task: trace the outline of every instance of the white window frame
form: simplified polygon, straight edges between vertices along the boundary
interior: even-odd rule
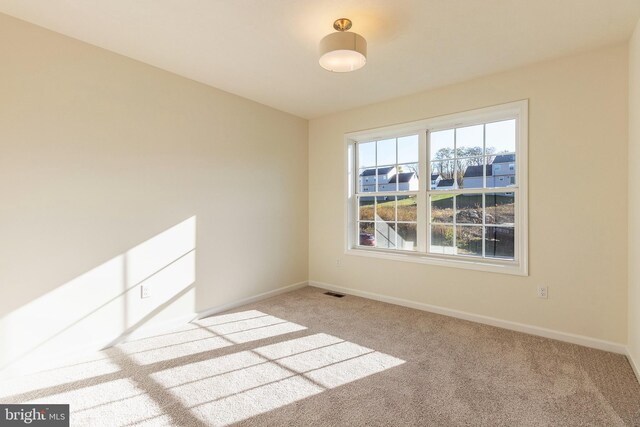
[[[345,185],[345,254],[435,265],[490,272],[527,276],[528,272],[528,114],[528,99],[509,103],[407,123],[348,133],[344,135],[345,147],[346,176]],[[427,193],[432,191],[430,181],[425,178],[430,175],[428,157],[428,132],[510,119],[516,119],[516,187],[508,187],[516,194],[514,260],[491,259],[468,256],[435,254],[427,252],[428,236],[428,222],[430,207],[428,203]],[[416,251],[367,247],[359,246],[359,231],[357,227],[358,210],[356,192],[358,178],[356,143],[419,134],[419,188],[417,192],[417,246]],[[501,187],[495,189],[501,191],[507,189]],[[410,194],[416,192],[403,192],[400,194]]]

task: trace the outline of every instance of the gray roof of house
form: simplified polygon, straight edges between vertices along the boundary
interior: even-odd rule
[[[370,168],[372,169],[367,169],[363,171],[360,175],[361,176],[372,176],[376,175],[376,168]],[[382,175],[386,174],[395,168],[392,165],[391,167],[387,167],[381,168],[378,169],[378,174]]]
[[[438,187],[450,187],[454,185],[454,179],[443,179],[438,183]]]
[[[482,169],[482,165],[476,165],[474,166],[468,166],[465,172],[464,175],[465,178],[472,177],[482,177],[483,175]],[[491,176],[492,174],[492,165],[487,165],[487,176]]]
[[[407,172],[403,173],[397,174],[390,179],[389,183],[397,183],[395,182],[403,183],[408,182],[415,176],[415,172]]]
[[[515,162],[515,155],[513,154],[507,154],[503,155],[498,155],[494,158],[493,163],[504,163]]]
[[[431,174],[431,179],[432,181],[437,179],[440,175],[441,174]]]

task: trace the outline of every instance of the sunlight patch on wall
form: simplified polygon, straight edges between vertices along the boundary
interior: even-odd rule
[[[26,371],[45,369],[48,364],[55,365],[56,360],[97,350],[121,336],[142,328],[151,323],[174,318],[178,313],[184,316],[192,314],[195,308],[195,275],[196,217],[193,216],[138,245],[6,315],[0,319],[0,343],[0,373],[4,376]],[[151,298],[141,298],[141,286],[147,286],[151,291]]]

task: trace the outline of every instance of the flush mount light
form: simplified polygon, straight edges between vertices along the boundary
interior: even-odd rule
[[[338,31],[324,37],[321,41],[319,46],[320,54],[319,64],[325,69],[334,72],[350,72],[362,68],[366,63],[366,58],[367,42],[361,35],[347,31],[351,28],[352,22],[348,19],[342,18],[335,21],[333,25],[334,29]]]

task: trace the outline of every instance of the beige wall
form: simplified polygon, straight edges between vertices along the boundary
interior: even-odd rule
[[[627,338],[627,226],[627,45],[620,46],[569,57],[312,120],[309,125],[309,178],[310,280],[496,318],[624,344]],[[343,133],[410,121],[518,100],[529,98],[529,220],[530,277],[521,277],[346,255],[343,251],[344,233],[343,201],[344,193]],[[549,286],[549,300],[536,299],[537,284]]]
[[[628,346],[630,355],[635,365],[636,369],[640,368],[640,251],[639,247],[640,243],[640,21],[629,44],[629,171],[629,285]]]
[[[108,52],[0,14],[0,319],[0,367],[17,359],[25,360],[107,341],[132,328],[173,319],[306,280],[308,256],[307,121]],[[140,282],[152,286],[152,298],[140,299]]]

